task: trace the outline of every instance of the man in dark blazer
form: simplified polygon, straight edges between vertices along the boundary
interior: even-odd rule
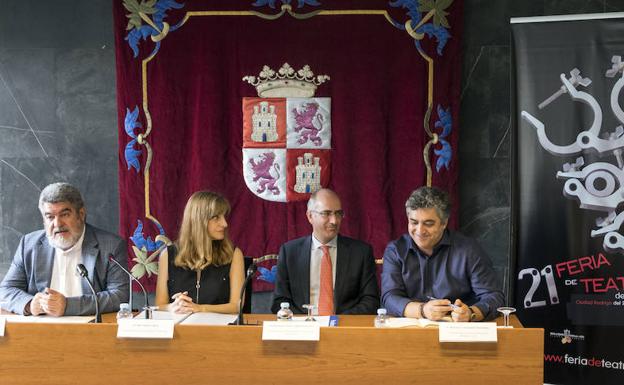
[[[322,296],[323,287],[321,275],[323,252],[321,248],[327,249],[332,262],[333,286],[333,307],[329,314],[375,314],[379,304],[379,293],[372,247],[368,244],[357,240],[339,235],[340,224],[344,215],[339,198],[336,193],[328,189],[322,189],[311,195],[306,214],[313,229],[312,235],[289,241],[280,248],[272,308],[274,314],[278,311],[282,302],[290,303],[291,310],[296,313],[305,313],[304,304],[311,304],[322,308]]]
[[[95,313],[95,302],[88,285],[84,279],[75,273],[75,265],[84,264],[96,292],[101,313],[117,311],[120,303],[129,301],[129,276],[109,260],[109,254],[126,268],[127,264],[126,243],[118,236],[86,224],[86,211],[80,192],[74,187],[65,183],[56,183],[45,187],[40,196],[39,207],[42,214],[45,229],[33,232],[22,237],[9,270],[0,284],[0,301],[8,303],[8,310],[18,314],[31,315],[47,314],[55,316],[72,315],[90,315]]]

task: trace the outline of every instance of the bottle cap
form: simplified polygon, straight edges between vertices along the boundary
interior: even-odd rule
[[[120,310],[130,311],[130,305],[127,303],[120,303]]]
[[[380,315],[385,315],[387,314],[387,310],[384,308],[381,308],[377,309],[377,314]]]
[[[280,305],[281,308],[289,308],[290,306],[291,305],[287,302],[282,302]]]

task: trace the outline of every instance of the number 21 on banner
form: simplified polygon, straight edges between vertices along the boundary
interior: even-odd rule
[[[557,304],[559,303],[559,299],[553,273],[552,265],[547,265],[541,270],[541,274],[536,268],[527,268],[520,271],[518,275],[519,280],[523,279],[524,276],[529,275],[531,276],[532,280],[531,286],[527,292],[524,299],[524,308],[532,308],[546,306],[546,300],[533,301],[533,297],[541,282],[541,276],[544,276],[548,292],[551,305]]]

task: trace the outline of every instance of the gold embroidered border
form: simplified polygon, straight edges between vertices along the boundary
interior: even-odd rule
[[[298,19],[305,19],[316,16],[364,15],[373,15],[384,16],[389,23],[395,26],[387,10],[321,10],[303,14],[294,13],[290,6],[285,4],[279,13],[272,15],[263,14],[256,11],[190,11],[186,13],[179,26],[184,25],[191,17],[204,16],[254,16],[269,20],[275,20],[287,13]],[[146,132],[138,135],[138,142],[146,147],[147,153],[147,158],[144,170],[145,217],[159,224],[158,220],[151,215],[150,202],[150,169],[153,156],[153,151],[146,139],[150,134],[153,126],[151,116],[149,112],[147,74],[147,64],[155,57],[156,53],[154,53],[142,61],[142,86],[143,108],[147,123]],[[422,126],[430,139],[423,148],[423,158],[426,169],[426,181],[428,187],[432,185],[432,169],[429,154],[432,145],[438,144],[438,135],[432,132],[429,126],[433,105],[434,60],[419,48],[419,53],[427,63],[428,77],[427,108]],[[416,33],[411,27],[411,20],[407,20],[406,25],[406,31],[414,40],[421,40],[425,35]]]

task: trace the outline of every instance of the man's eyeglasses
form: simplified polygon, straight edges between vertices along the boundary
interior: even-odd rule
[[[345,214],[343,210],[339,210],[333,211],[329,210],[319,211],[315,211],[313,210],[311,211],[319,215],[323,218],[326,219],[332,216],[332,215],[336,217],[334,218],[340,219],[344,218]]]

